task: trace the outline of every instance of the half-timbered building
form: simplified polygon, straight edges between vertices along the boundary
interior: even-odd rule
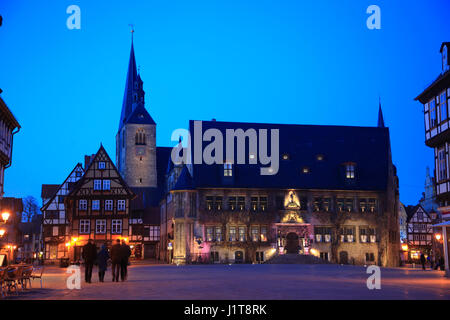
[[[130,202],[135,196],[121,176],[102,145],[97,153],[90,157],[84,173],[80,180],[75,184],[66,197],[65,202],[70,228],[71,237],[70,241],[66,244],[69,249],[69,255],[70,259],[77,260],[81,258],[81,248],[86,244],[89,239],[93,239],[98,248],[105,243],[109,246],[115,239],[123,239],[129,242],[129,236]]]
[[[425,136],[425,144],[434,149],[434,159],[435,167],[434,174],[435,178],[434,180],[436,196],[436,200],[438,203],[438,210],[442,219],[447,220],[440,224],[436,225],[442,231],[442,236],[446,275],[450,277],[450,205],[450,114],[449,110],[450,98],[450,42],[443,42],[440,47],[441,61],[441,71],[434,81],[425,88],[415,99],[423,105]]]
[[[409,249],[409,259],[415,261],[419,260],[421,253],[425,254],[427,255],[431,253],[432,247],[433,230],[432,223],[432,219],[428,212],[420,205],[410,206],[406,207],[407,217],[407,242]]]
[[[43,231],[44,253],[44,259],[46,263],[53,263],[63,258],[68,258],[68,248],[66,245],[70,240],[71,231],[69,227],[67,214],[65,206],[65,198],[74,185],[82,176],[84,171],[81,163],[78,163],[72,170],[62,184],[46,184],[42,185],[42,190],[41,194],[43,206],[42,205],[41,211],[43,214],[42,227]]]
[[[4,194],[4,173],[5,169],[11,166],[12,160],[13,141],[13,137],[21,128],[18,122],[2,98],[0,96],[0,200]]]

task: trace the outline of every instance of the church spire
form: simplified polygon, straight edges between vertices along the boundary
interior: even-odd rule
[[[379,105],[378,118],[378,122],[377,127],[383,127],[383,128],[385,127],[383,115],[381,105],[381,99],[379,99]]]
[[[131,48],[128,68],[124,95],[121,116],[119,126],[119,131],[125,123],[127,119],[133,110],[133,103],[143,99],[142,81],[138,76],[135,57],[133,39],[134,30],[132,27],[131,34]]]

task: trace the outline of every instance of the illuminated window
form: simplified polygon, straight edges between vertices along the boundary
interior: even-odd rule
[[[377,199],[371,198],[369,199],[368,200],[368,211],[372,213],[375,212],[376,212],[377,208]]]
[[[160,239],[160,226],[150,226],[149,229],[149,240],[152,241],[159,241]]]
[[[102,219],[103,220],[96,220],[96,233],[98,234],[102,234],[106,233],[106,220]]]
[[[214,231],[213,227],[207,227],[206,230],[206,241],[210,241],[208,242],[214,241]]]
[[[320,154],[316,156],[316,159],[319,161],[323,161],[324,157],[324,156]]]
[[[114,234],[121,234],[122,232],[122,220],[118,219],[113,219],[111,223],[111,233]]]
[[[220,241],[224,240],[222,238],[222,228],[220,227],[216,227],[215,230],[215,237],[216,241],[220,242]]]
[[[206,196],[206,207],[208,211],[211,211],[213,208],[214,198],[211,196]]]
[[[303,167],[302,170],[303,173],[306,174],[310,172],[310,171],[309,167]]]
[[[349,179],[354,179],[355,177],[355,166],[352,164],[347,164],[346,167],[346,178]]]
[[[125,211],[126,207],[126,201],[124,200],[118,200],[118,211]]]
[[[231,211],[235,211],[237,206],[237,198],[235,197],[229,197],[228,200],[228,209]]]
[[[112,211],[113,209],[113,200],[105,200],[105,211]]]
[[[229,177],[233,176],[233,174],[232,163],[228,162],[227,162],[225,163],[224,164],[224,176],[228,176]]]
[[[289,154],[286,153],[282,155],[282,159],[285,160],[289,160],[290,158]]]
[[[238,197],[237,205],[237,209],[240,211],[244,211],[245,209],[245,197]]]
[[[82,234],[89,234],[90,232],[90,220],[85,219],[81,219],[83,220],[80,220],[79,233]]]
[[[101,180],[96,180],[98,179],[94,180],[94,184],[93,186],[94,190],[101,190],[102,182]]]
[[[220,211],[222,210],[223,197],[221,196],[217,196],[216,198],[215,196],[214,209]]]
[[[444,91],[440,96],[440,121],[443,121],[447,119],[447,105],[446,92]]]
[[[429,103],[430,115],[430,127],[432,128],[436,126],[437,125],[436,112],[436,104],[434,99]]]
[[[256,242],[259,241],[259,228],[257,227],[252,227],[251,232],[252,241]]]
[[[446,155],[445,148],[441,148],[438,152],[438,161],[439,169],[438,167],[439,173],[439,181],[442,181],[447,179],[447,172],[446,159]]]
[[[261,235],[260,233],[261,240],[262,242],[266,242],[267,240],[267,227],[261,227]]]
[[[229,232],[229,241],[234,242],[232,241],[236,241],[236,227],[230,227]]]
[[[96,210],[94,211],[100,210],[100,200],[92,200],[92,210]]]
[[[79,200],[79,210],[87,210],[87,200],[83,199],[81,200]]]
[[[110,180],[103,180],[103,190],[110,190]]]
[[[239,241],[244,242],[245,240],[245,227],[239,227]]]

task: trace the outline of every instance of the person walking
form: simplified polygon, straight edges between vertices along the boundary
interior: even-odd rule
[[[423,253],[421,253],[420,257],[420,261],[422,265],[422,269],[425,270],[426,270],[425,266],[426,262],[426,259]]]
[[[97,249],[95,245],[92,240],[93,239],[89,239],[87,244],[83,246],[82,256],[84,260],[85,266],[85,282],[87,283],[91,283],[91,281],[93,265],[97,256]]]
[[[130,247],[126,244],[125,240],[122,240],[121,251],[121,258],[122,256],[121,265],[121,280],[124,281],[127,279],[127,269],[129,261],[129,257],[131,256],[131,251]]]
[[[112,246],[111,251],[112,271],[113,282],[118,282],[119,280],[119,273],[121,269],[122,256],[122,252],[121,248],[120,241],[121,240],[117,239],[115,244]]]
[[[104,279],[105,273],[107,269],[107,263],[110,256],[107,249],[106,244],[103,244],[99,253],[98,254],[98,268],[99,280],[100,282],[104,282]]]

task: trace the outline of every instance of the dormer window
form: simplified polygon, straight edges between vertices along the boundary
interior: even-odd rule
[[[225,163],[224,164],[224,175],[225,177],[229,177],[233,176],[233,172],[232,163],[228,162],[227,162]]]
[[[320,154],[316,156],[317,161],[323,161],[324,160],[324,156],[321,154]]]
[[[282,155],[282,159],[285,160],[289,160],[290,158],[289,154],[286,153]]]
[[[354,179],[355,177],[355,165],[353,164],[346,164],[346,178],[349,179]]]
[[[311,173],[310,172],[310,168],[308,167],[303,167],[302,169],[302,173],[305,174]]]
[[[106,168],[106,166],[105,162],[98,162],[98,169],[102,170]]]

